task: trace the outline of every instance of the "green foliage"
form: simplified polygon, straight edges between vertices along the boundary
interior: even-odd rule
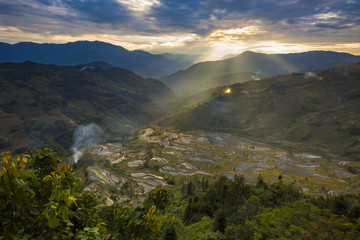
[[[51,149],[46,148],[42,150],[41,149],[37,150],[35,150],[32,154],[32,160],[30,163],[29,167],[33,169],[35,174],[39,176],[39,178],[42,178],[54,171],[57,167],[60,162],[59,156],[60,158],[61,156],[51,150]]]
[[[186,195],[189,196],[193,196],[195,193],[195,186],[192,181],[188,181],[190,182],[188,183],[187,184],[186,190],[187,188]]]
[[[174,226],[170,226],[170,227],[166,229],[164,235],[162,239],[165,240],[177,240],[177,234],[175,229]]]
[[[310,203],[303,201],[297,201],[289,206],[285,206],[280,208],[268,209],[257,215],[255,219],[246,223],[252,230],[254,239],[358,239],[359,229],[354,224],[350,224],[345,217],[332,214],[329,210],[324,209],[320,209]]]
[[[99,213],[99,203],[95,195],[88,192],[81,191],[80,184],[73,176],[72,171],[72,167],[64,164],[60,166],[58,164],[60,161],[56,154],[49,149],[37,150],[27,155],[22,155],[15,158],[11,156],[9,152],[5,153],[2,157],[3,170],[1,174],[1,187],[0,191],[1,199],[1,211],[5,217],[2,223],[3,234],[6,239],[10,239],[16,236],[29,235],[33,238],[43,238],[54,237],[58,239],[67,238],[74,238],[77,236],[76,229],[83,229],[86,227],[96,227],[101,225],[101,221]],[[29,167],[26,167],[27,159],[30,159]]]
[[[296,123],[292,125],[292,127],[287,130],[285,134],[285,138],[288,140],[297,141],[304,141],[310,138],[311,136],[311,127],[301,122],[296,122]]]
[[[114,221],[113,221],[115,233],[114,236],[115,238],[124,239],[147,239],[151,237],[154,233],[160,230],[161,220],[158,216],[158,210],[164,210],[168,203],[170,203],[171,195],[166,187],[159,188],[155,189],[148,194],[148,196],[143,203],[139,205],[134,209],[130,206],[134,203],[130,202],[131,203],[127,205],[122,207],[116,206],[114,208]]]
[[[245,239],[249,240],[256,239],[355,239],[360,232],[358,226],[360,214],[360,200],[358,196],[320,197],[310,197],[302,192],[293,182],[287,183],[280,178],[278,182],[271,184],[266,183],[259,176],[256,185],[245,184],[243,177],[236,176],[232,181],[221,175],[215,182],[211,183],[205,191],[199,192],[194,196],[188,196],[188,202],[183,212],[181,224],[173,217],[171,221],[178,234],[178,239],[207,239],[205,236],[215,239]],[[202,226],[207,225],[206,231]],[[172,225],[168,223],[168,228]],[[331,230],[326,230],[328,226]],[[192,234],[188,235],[189,230]]]
[[[105,206],[99,194],[95,192],[84,191],[82,184],[72,173],[72,166],[64,164],[60,165],[58,155],[48,148],[13,157],[9,152],[1,153],[0,191],[1,235],[5,239],[102,239],[106,236],[110,239],[142,239],[150,237],[160,229],[160,211],[163,211],[169,202],[171,195],[166,188],[153,189],[143,203],[134,208],[130,204],[125,206]],[[109,217],[109,210],[113,213]]]
[[[150,161],[152,159],[153,155],[153,145],[148,143],[147,144],[147,145],[145,153],[145,160],[144,167],[147,168],[149,167]]]

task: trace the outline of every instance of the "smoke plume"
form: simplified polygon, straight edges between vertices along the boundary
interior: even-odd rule
[[[313,72],[305,72],[304,77],[308,79],[311,78],[315,78],[318,76]]]
[[[88,146],[100,143],[103,133],[102,129],[98,126],[96,124],[90,123],[91,124],[83,125],[79,125],[77,129],[75,131],[73,135],[74,142],[72,148],[72,149],[74,153],[73,158],[73,162],[76,163],[82,155],[83,151],[84,148]]]

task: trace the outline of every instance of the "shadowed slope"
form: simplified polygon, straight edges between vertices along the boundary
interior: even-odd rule
[[[248,51],[238,56],[220,61],[204,62],[196,64],[187,69],[175,73],[161,80],[167,84],[180,96],[189,96],[206,90],[216,86],[209,80],[215,77],[220,77],[224,75],[245,72],[252,72],[264,76],[272,76],[294,72],[305,71],[317,71],[331,67],[352,63],[360,61],[360,57],[345,53],[318,51],[289,54],[265,54],[250,52]],[[223,85],[228,83],[224,82]]]
[[[28,62],[19,64],[13,63],[0,64],[0,119],[1,123],[0,134],[0,149],[26,147],[39,147],[46,142],[49,147],[61,150],[69,148],[72,143],[72,132],[78,124],[96,123],[105,129],[106,134],[117,136],[128,131],[131,127],[146,123],[155,119],[163,114],[163,99],[170,99],[175,96],[167,86],[155,79],[144,79],[125,69],[115,68],[104,69],[94,66],[81,65],[76,67],[61,67],[53,65],[45,65]]]
[[[359,109],[360,101],[360,63],[333,68],[322,72],[317,76],[305,74],[296,74],[280,76],[258,81],[254,81],[232,85],[230,94],[224,93],[227,87],[217,88],[213,93],[213,98],[209,101],[195,107],[159,121],[159,125],[174,126],[183,130],[200,129],[214,131],[230,132],[286,146],[291,149],[301,148],[310,149],[328,154],[338,154],[353,160],[360,160],[359,138],[360,134],[360,113]]]

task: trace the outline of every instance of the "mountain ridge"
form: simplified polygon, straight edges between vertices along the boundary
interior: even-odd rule
[[[167,75],[182,68],[185,64],[174,59],[169,59],[161,55],[152,54],[145,51],[139,50],[130,51],[122,47],[108,43],[99,41],[78,41],[76,42],[70,42],[62,44],[46,43],[21,42],[14,44],[0,43],[0,62],[18,62],[31,61],[44,64],[54,64],[62,66],[84,64],[91,62],[100,61],[108,63],[114,66],[129,69],[144,77],[157,77]]]
[[[282,75],[256,81],[252,81],[219,87],[213,90],[212,98],[187,109],[158,121],[159,126],[172,126],[181,130],[196,130],[215,131],[233,133],[282,146],[291,149],[326,152],[337,156],[354,160],[360,160],[360,151],[357,138],[360,132],[360,127],[358,106],[360,99],[360,63],[356,63],[324,70],[318,74],[295,73],[288,75]],[[230,93],[225,92],[228,88],[232,89]]]
[[[252,72],[267,77],[302,71],[319,71],[328,68],[360,61],[360,56],[356,56],[346,53],[342,53],[327,51],[312,51],[300,53],[282,54],[267,54],[247,51],[237,56],[223,60],[197,63],[193,65],[185,70],[181,70],[167,77],[160,79],[167,84],[180,96],[187,96],[207,90],[206,88],[200,89],[192,88],[191,85],[195,83],[208,87],[215,87],[212,85],[208,86],[208,80],[215,77],[219,77],[223,75],[244,72]]]
[[[104,69],[100,67],[83,65],[71,67],[40,64],[28,61],[23,63],[6,63],[0,64],[0,117],[2,125],[0,127],[0,149],[9,148],[13,150],[27,147],[39,147],[43,144],[63,152],[69,149],[73,141],[72,136],[73,132],[78,125],[92,123],[99,125],[109,137],[125,134],[132,128],[138,125],[145,124],[164,113],[162,99],[171,99],[175,96],[166,85],[155,79],[144,79],[127,69],[117,68]]]

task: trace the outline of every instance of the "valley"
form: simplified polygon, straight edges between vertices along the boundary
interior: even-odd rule
[[[337,196],[341,194],[358,194],[360,190],[360,176],[350,170],[360,168],[360,162],[341,161],[326,155],[315,155],[303,152],[292,152],[266,144],[229,134],[198,131],[185,133],[168,128],[151,127],[151,128],[140,129],[124,143],[99,145],[93,146],[85,151],[84,156],[77,164],[85,175],[95,183],[101,184],[99,186],[115,187],[120,194],[118,201],[124,201],[124,188],[131,188],[128,201],[135,200],[130,197],[140,196],[158,186],[167,186],[176,191],[180,188],[182,182],[187,182],[191,179],[198,179],[216,177],[223,175],[231,179],[236,175],[244,175],[246,183],[255,184],[260,175],[268,183],[276,183],[281,175],[281,181],[297,183],[303,191],[309,194],[321,195],[326,194]]]

